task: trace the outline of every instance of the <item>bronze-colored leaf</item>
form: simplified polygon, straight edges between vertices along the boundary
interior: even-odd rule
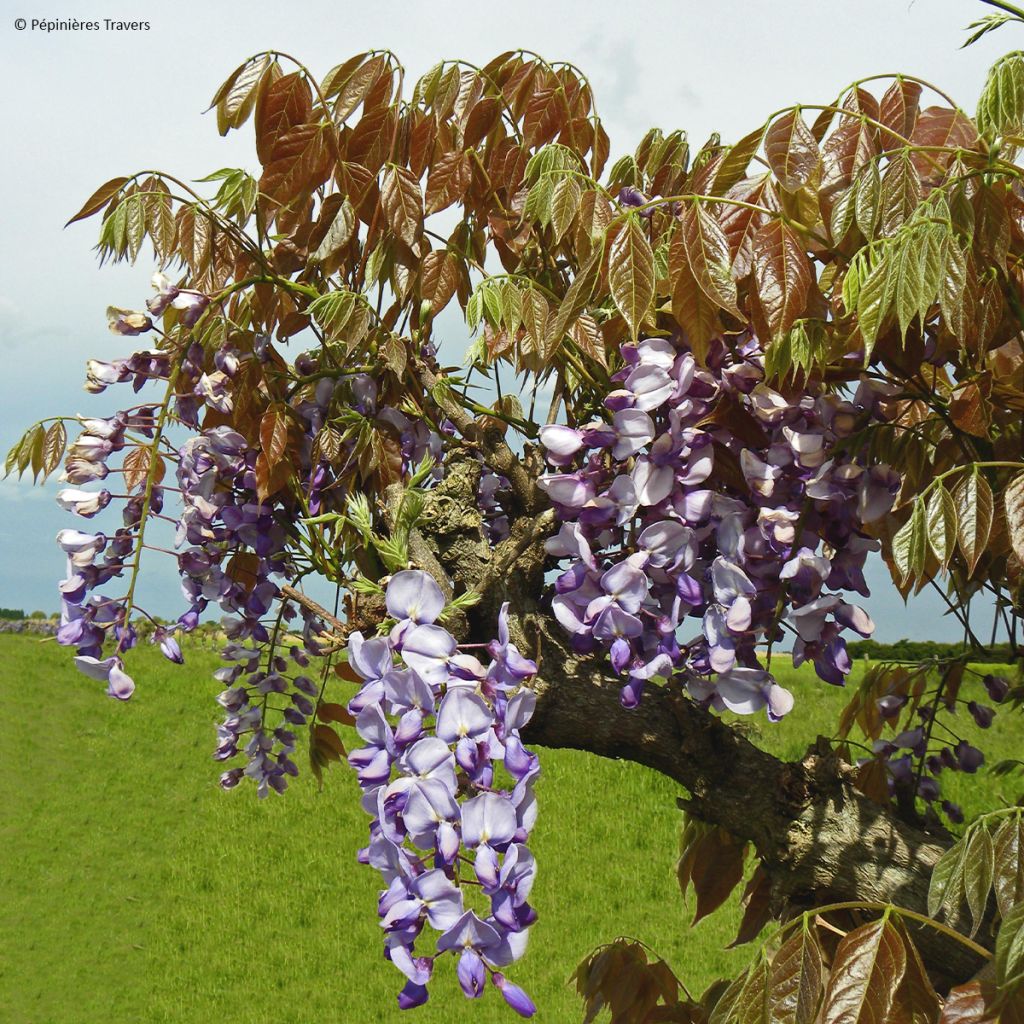
[[[696,909],[691,926],[695,924],[722,905],[743,878],[746,842],[735,838],[723,829],[715,828],[705,834],[698,844],[690,874],[690,880],[696,896]]]
[[[701,202],[685,203],[681,216],[682,239],[692,274],[707,296],[720,307],[738,317],[742,317],[737,304],[737,288],[732,276],[729,246],[721,226]]]
[[[316,716],[321,722],[334,722],[350,726],[355,726],[355,719],[345,706],[337,703],[326,702],[322,702],[317,705]]]
[[[887,919],[883,918],[857,928],[845,935],[837,947],[824,999],[822,1014],[825,1024],[870,1024],[886,1020],[906,970],[907,954],[896,928]]]
[[[760,301],[773,336],[777,338],[784,334],[804,312],[813,280],[813,273],[802,243],[793,230],[778,218],[763,224],[755,236],[753,246],[753,268],[758,287]]]
[[[808,182],[816,170],[821,158],[816,140],[804,121],[799,107],[782,115],[773,122],[765,135],[764,148],[769,165],[784,189],[789,192],[796,192]]]
[[[278,78],[261,91],[256,103],[255,124],[257,155],[264,167],[273,159],[273,152],[278,139],[295,126],[309,122],[312,111],[312,93],[305,79],[298,71]]]
[[[471,157],[465,152],[460,151],[443,154],[433,166],[428,176],[426,188],[426,214],[432,214],[444,209],[459,201],[464,197],[472,179]]]
[[[433,318],[445,308],[455,293],[459,278],[459,260],[450,250],[431,251],[423,260],[420,269],[420,291],[421,299],[430,303],[430,313]]]
[[[815,1020],[824,992],[827,971],[824,964],[824,954],[812,925],[804,924],[779,948],[772,961],[770,995],[772,1002],[772,1021],[781,1024],[801,1024]]]
[[[150,465],[150,451],[148,447],[138,446],[128,453],[123,460],[122,468],[126,489],[129,493],[144,486],[148,477]]]
[[[233,79],[230,86],[216,104],[218,131],[222,136],[232,129],[239,129],[247,120],[254,108],[261,83],[267,73],[272,61],[270,54],[264,54],[261,59],[249,61]]]
[[[884,136],[882,142],[884,148],[891,149],[905,140],[909,140],[916,124],[922,88],[920,84],[897,76],[880,100],[878,120],[892,132]]]
[[[698,362],[703,365],[709,342],[720,332],[717,303],[713,302],[699,285],[690,268],[681,239],[676,239],[670,248],[669,263],[673,286],[671,300],[673,315],[684,331],[686,338]]]
[[[940,1000],[933,986],[911,935],[902,920],[897,919],[894,923],[906,952],[906,968],[903,979],[896,993],[891,1011],[890,1020],[904,1024],[934,1024],[940,1015]]]
[[[122,188],[130,179],[126,177],[115,177],[102,185],[92,194],[79,211],[66,222],[65,227],[80,220],[87,218],[102,209],[119,193]]]
[[[989,400],[984,396],[977,382],[971,381],[961,385],[954,391],[949,404],[950,418],[958,429],[977,437],[987,438],[991,421],[992,410]]]
[[[344,746],[338,734],[329,726],[318,723],[312,726],[312,741],[327,760],[332,761],[340,761],[347,755]]]
[[[263,416],[260,423],[260,439],[262,450],[267,459],[269,466],[273,467],[284,460],[287,456],[289,424],[288,412],[281,406],[272,406]]]
[[[759,863],[748,881],[741,898],[741,904],[744,910],[737,934],[728,948],[732,948],[754,940],[771,918],[771,880],[763,865]]]
[[[385,171],[381,191],[381,203],[389,225],[394,232],[406,245],[413,246],[416,242],[422,229],[423,215],[423,198],[418,182],[408,170],[390,164]]]
[[[66,430],[61,420],[56,420],[46,432],[43,443],[43,449],[42,470],[44,479],[54,471],[60,463],[64,456],[67,440]]]

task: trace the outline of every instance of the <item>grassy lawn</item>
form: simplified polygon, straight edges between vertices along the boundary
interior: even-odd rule
[[[25,638],[0,635],[0,702],[4,726],[0,741],[0,1018],[7,1024],[202,1024],[223,1019],[240,1024],[468,1020],[485,1023],[515,1019],[493,990],[472,1006],[459,993],[452,963],[441,961],[427,1007],[402,1015],[394,1003],[402,976],[383,960],[376,915],[377,875],[353,860],[367,833],[354,779],[344,768],[329,771],[322,794],[307,774],[284,797],[258,801],[249,786],[224,794],[217,786],[218,766],[210,759],[216,715],[213,653],[189,648],[185,668],[172,667],[147,648],[132,658],[138,693],[124,706],[104,697],[99,686],[74,671],[66,650]],[[581,1006],[566,982],[577,961],[594,946],[622,934],[636,936],[658,950],[693,991],[746,962],[751,948],[726,951],[739,917],[734,902],[691,930],[674,878],[679,819],[675,784],[641,767],[567,751],[544,751],[538,792],[541,814],[531,843],[540,866],[533,900],[540,914],[526,959],[509,973],[535,997],[540,1022],[578,1021]],[[846,696],[801,672],[786,680],[797,692],[797,708],[777,727],[758,717],[752,726],[757,741],[782,756],[797,757],[818,732],[828,733]],[[998,789],[1015,798],[1016,783],[982,775],[952,779],[948,793],[970,813],[982,808]],[[1010,755],[1020,743],[1000,721],[984,745],[991,760]]]

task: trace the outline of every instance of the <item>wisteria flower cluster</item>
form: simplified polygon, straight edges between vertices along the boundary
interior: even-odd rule
[[[353,632],[348,643],[349,662],[364,682],[349,706],[364,745],[349,756],[363,791],[363,807],[371,816],[370,841],[359,858],[379,871],[386,886],[378,902],[387,956],[408,979],[398,998],[402,1009],[424,1004],[436,957],[449,953],[458,957],[457,976],[468,998],[481,997],[488,975],[511,1007],[524,1018],[534,1015],[532,1000],[498,970],[522,957],[536,912],[527,902],[537,869],[526,843],[537,814],[533,785],[540,770],[537,756],[524,747],[518,731],[530,720],[537,699],[525,684],[538,670],[509,640],[506,604],[500,612],[497,639],[486,646],[491,663],[486,667],[437,622],[446,603],[433,578],[420,570],[404,570],[392,576],[386,590],[386,607],[395,624],[386,635],[368,638]],[[426,925],[440,934],[430,952],[415,951]]]
[[[635,707],[648,679],[678,675],[696,700],[745,715],[763,709],[775,721],[791,710],[793,695],[777,684],[758,654],[758,644],[777,642],[783,629],[793,634],[793,663],[811,662],[821,679],[840,686],[851,667],[842,631],[870,635],[874,626],[864,610],[843,600],[844,589],[869,594],[862,571],[868,553],[880,547],[864,530],[890,510],[899,486],[899,476],[884,466],[861,467],[849,439],[867,419],[883,416],[884,391],[866,379],[849,402],[827,394],[788,398],[764,383],[761,345],[753,335],[715,343],[703,369],[681,341],[652,337],[622,348],[626,364],[613,380],[620,386],[605,397],[607,417],[580,426],[548,425],[540,434],[552,472],[540,480],[563,525],[546,550],[568,564],[554,583],[553,611],[580,651],[606,649],[614,670],[623,677],[622,704]],[[691,617],[701,624],[695,636],[679,640]]]

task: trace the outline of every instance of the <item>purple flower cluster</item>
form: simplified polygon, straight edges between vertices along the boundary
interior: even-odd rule
[[[386,635],[368,639],[354,632],[348,643],[348,661],[364,682],[349,706],[364,745],[349,756],[363,791],[363,808],[371,815],[370,840],[359,859],[380,871],[386,887],[378,901],[386,955],[407,978],[398,1000],[403,1009],[423,1004],[436,957],[448,953],[458,956],[457,975],[466,997],[481,997],[488,975],[511,1007],[526,1018],[535,1012],[529,997],[497,970],[522,957],[535,912],[528,902],[536,867],[526,841],[537,814],[533,784],[539,772],[538,757],[523,746],[518,732],[532,716],[536,697],[524,684],[537,670],[509,641],[505,606],[501,611],[497,638],[486,647],[491,660],[487,668],[437,623],[446,603],[436,583],[422,571],[404,570],[391,577],[386,593],[386,607],[395,624]],[[440,935],[433,950],[417,953],[415,946],[427,924]]]
[[[580,651],[607,649],[612,666],[624,679],[622,703],[635,707],[648,680],[679,673],[693,697],[716,708],[747,714],[764,708],[774,721],[789,711],[794,699],[761,664],[756,645],[778,641],[783,629],[793,633],[793,664],[812,662],[819,677],[840,686],[851,667],[842,630],[869,635],[874,627],[864,611],[842,599],[844,589],[868,595],[862,569],[868,552],[880,547],[863,529],[890,510],[900,481],[887,467],[862,468],[850,440],[861,424],[878,415],[884,394],[866,379],[850,401],[828,394],[787,397],[765,384],[760,343],[750,336],[715,342],[703,369],[680,341],[655,337],[622,347],[626,365],[612,378],[619,386],[604,398],[608,416],[581,426],[548,425],[539,434],[553,472],[540,480],[563,525],[547,545],[548,553],[568,563],[554,583],[553,612]],[[700,619],[700,631],[681,645],[679,635],[688,618]]]

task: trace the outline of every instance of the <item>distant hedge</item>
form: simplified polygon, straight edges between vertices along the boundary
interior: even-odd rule
[[[26,618],[25,614],[23,609],[18,609],[0,608],[0,620],[20,620]]]
[[[946,643],[931,641],[917,641],[902,639],[894,643],[881,643],[870,639],[848,643],[848,650],[852,658],[883,661],[888,659],[922,661],[929,659],[947,659],[963,654],[967,649],[963,643]],[[970,660],[975,663],[996,664],[1012,664],[1016,659],[1009,644],[996,644],[986,647],[983,653],[970,651]]]

